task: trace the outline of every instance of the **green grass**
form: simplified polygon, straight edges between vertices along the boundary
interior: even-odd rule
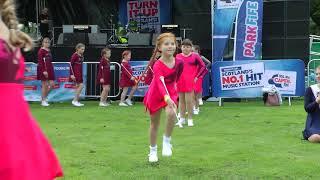
[[[30,104],[33,114],[50,140],[58,155],[64,170],[66,180],[88,180],[123,179],[319,179],[320,157],[320,144],[312,144],[301,140],[301,133],[303,129],[306,116],[302,101],[295,100],[290,108],[286,103],[280,107],[264,107],[260,101],[253,101],[237,103],[225,103],[223,107],[218,107],[216,103],[206,103],[201,109],[200,115],[195,117],[195,127],[181,129],[175,128],[172,142],[174,148],[173,156],[169,158],[162,158],[161,153],[162,136],[165,122],[164,115],[162,118],[158,141],[158,147],[159,163],[151,165],[147,162],[148,146],[148,132],[149,118],[141,103],[129,108],[119,107],[115,104],[106,108],[97,107],[97,102],[85,102],[85,107],[81,108],[72,107],[70,103],[52,104],[49,109],[41,107],[37,104]]]

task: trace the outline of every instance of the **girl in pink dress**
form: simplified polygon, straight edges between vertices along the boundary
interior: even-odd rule
[[[1,11],[0,26],[0,92],[1,96],[0,107],[0,180],[52,180],[63,175],[61,168],[54,152],[38,125],[31,115],[28,105],[24,100],[24,87],[23,83],[24,75],[24,60],[20,52],[20,48],[30,49],[32,46],[32,39],[17,29],[18,24],[14,9],[15,9],[13,0],[5,0],[0,2]]]
[[[160,123],[160,117],[162,109],[165,109],[167,120],[167,125],[163,139],[162,156],[171,156],[172,154],[171,135],[173,130],[176,110],[178,95],[176,87],[176,83],[180,76],[182,72],[183,68],[183,61],[173,57],[176,50],[176,40],[175,36],[171,33],[163,33],[157,38],[155,50],[153,55],[154,57],[156,52],[161,52],[161,57],[154,63],[153,68],[153,78],[148,90],[144,98],[144,104],[147,110],[149,111],[151,120],[150,123],[150,145],[149,162],[158,162],[157,149],[157,133]],[[161,80],[164,79],[165,87]],[[166,90],[167,87],[168,93]]]
[[[103,89],[101,93],[101,96],[99,106],[100,106],[104,107],[110,105],[106,102],[110,89],[110,79],[111,77],[110,64],[111,50],[108,48],[104,48],[101,52],[101,57],[98,69],[97,82],[97,83],[101,85]]]
[[[182,128],[186,118],[188,119],[188,126],[194,126],[192,117],[193,113],[194,98],[194,94],[195,84],[197,83],[198,79],[202,77],[203,75],[203,71],[205,70],[205,66],[203,62],[198,54],[192,52],[192,43],[189,39],[185,39],[182,43],[181,50],[182,48],[182,53],[179,54],[175,57],[178,58],[183,59],[184,64],[184,68],[181,77],[178,82],[177,89],[178,87],[179,97],[179,103],[180,115],[181,117],[177,124],[177,125]],[[186,108],[188,112],[188,117],[186,117]]]
[[[55,78],[53,65],[52,62],[52,57],[49,47],[50,49],[50,39],[47,37],[42,40],[42,47],[39,49],[38,54],[37,79],[41,80],[42,86],[42,96],[41,105],[44,106],[49,106],[48,102],[47,97],[50,91],[54,86],[54,82]]]
[[[119,106],[131,106],[133,105],[131,100],[135,91],[136,91],[138,87],[136,78],[133,76],[133,72],[129,63],[129,62],[131,59],[131,51],[129,50],[125,50],[122,54],[121,72],[120,81],[119,85],[122,90],[121,97],[120,101]],[[131,86],[131,90],[129,95],[127,99],[125,100],[126,97],[129,89]]]
[[[198,45],[194,45],[193,48],[193,52],[198,54],[199,55],[206,66],[206,69],[204,70],[202,75],[198,80],[195,85],[195,93],[194,97],[195,97],[194,101],[195,103],[193,112],[195,113],[193,114],[199,114],[200,110],[199,105],[203,105],[202,96],[202,89],[203,79],[205,75],[209,72],[208,69],[210,69],[211,65],[211,63],[208,59],[201,55],[200,54],[200,47]]]
[[[79,102],[81,92],[83,88],[83,69],[82,65],[83,65],[84,58],[83,54],[85,50],[85,45],[81,43],[80,43],[76,45],[76,52],[71,56],[70,65],[70,81],[75,83],[76,85],[75,97],[74,98],[72,102],[73,105],[78,107],[83,106],[85,105]]]

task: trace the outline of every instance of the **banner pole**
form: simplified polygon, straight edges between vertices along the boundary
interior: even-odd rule
[[[291,96],[288,97],[289,106],[293,105],[291,103]]]
[[[237,29],[238,25],[238,20],[239,14],[243,1],[244,0],[242,0],[240,4],[239,5],[236,16],[235,23],[235,29],[234,38],[234,42],[233,57],[233,61],[235,61],[237,46],[237,33],[238,27]]]

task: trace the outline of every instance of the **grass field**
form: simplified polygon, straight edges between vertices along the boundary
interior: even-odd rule
[[[290,108],[286,103],[280,107],[264,107],[261,101],[253,101],[237,103],[225,103],[225,107],[218,107],[216,103],[206,103],[201,109],[200,115],[195,117],[195,127],[180,129],[175,127],[173,138],[173,157],[164,159],[161,155],[161,148],[158,149],[159,163],[152,165],[147,162],[148,146],[148,129],[149,121],[148,114],[144,113],[144,106],[139,103],[129,108],[124,107],[120,108],[115,104],[106,108],[97,107],[97,102],[85,102],[85,107],[81,108],[72,107],[70,103],[58,104],[53,104],[48,108],[44,108],[37,104],[30,104],[33,114],[39,122],[43,130],[51,141],[58,155],[64,169],[66,180],[88,180],[123,179],[280,179],[320,179],[320,144],[312,144],[301,140],[301,133],[303,129],[306,116],[303,107],[303,101],[295,100]],[[158,146],[162,147],[162,136],[164,125],[164,118],[161,119],[162,127],[159,133]]]

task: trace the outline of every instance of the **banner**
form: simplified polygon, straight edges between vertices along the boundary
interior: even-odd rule
[[[235,37],[234,50],[234,54],[233,58],[239,60],[256,60],[261,59],[262,39],[262,30],[263,8],[263,0],[242,0],[240,7],[237,14]]]
[[[119,15],[119,19],[122,25],[134,24],[142,31],[148,31],[148,32],[153,30],[157,33],[161,33],[161,24],[169,24],[171,20],[171,0],[120,0]]]
[[[59,102],[72,100],[74,98],[75,90],[75,84],[69,81],[70,72],[70,68],[69,63],[56,63],[52,65],[54,65],[55,79],[55,84],[53,88],[50,92],[48,96],[48,101],[53,102]],[[26,64],[25,77],[24,86],[25,84],[24,95],[26,101],[41,101],[41,81],[36,79],[37,71],[37,65],[33,63],[31,64]],[[84,87],[80,96],[82,99],[85,95],[86,90],[87,72],[87,65],[83,63],[83,81]]]
[[[304,61],[293,59],[287,59],[285,60],[270,60],[256,61],[252,60],[248,61],[233,61],[217,62],[212,65],[212,72],[213,82],[213,96],[218,97],[246,98],[255,97],[262,97],[262,87],[270,85],[275,85],[283,96],[303,96],[305,91],[304,70]]]
[[[236,9],[238,8],[240,3],[241,3],[241,0],[217,0],[217,9]]]
[[[145,70],[149,61],[144,61],[146,60],[140,61],[142,60],[138,61],[139,60],[133,61],[132,60],[129,62],[133,71],[133,73],[132,75],[138,79],[141,77],[141,79],[138,85],[138,89],[137,90],[134,94],[134,96],[139,97],[144,97],[146,92],[148,89],[149,85],[145,84],[144,77],[145,79],[146,74],[143,74],[143,73]]]
[[[262,80],[262,76],[264,73],[264,64],[262,63],[256,63],[252,64],[246,64],[234,66],[228,66],[220,67],[221,87],[222,90],[233,90],[247,88],[258,87],[263,86]]]
[[[222,61],[225,48],[230,36],[233,25],[235,18],[240,2],[240,0],[216,0],[217,4],[215,7],[214,2],[214,0],[211,1],[212,13],[212,31],[213,29],[212,36],[212,50],[213,48],[212,55],[214,61]]]
[[[26,101],[41,101],[41,81],[38,81],[37,78],[37,64],[33,63],[27,63],[25,64],[24,79],[24,97]]]
[[[282,71],[270,70],[266,70],[265,73],[264,80],[264,84],[266,84],[275,85],[279,90],[281,94],[295,94],[296,88],[296,83],[292,83],[292,82],[296,82],[297,74],[297,72],[293,71]]]

